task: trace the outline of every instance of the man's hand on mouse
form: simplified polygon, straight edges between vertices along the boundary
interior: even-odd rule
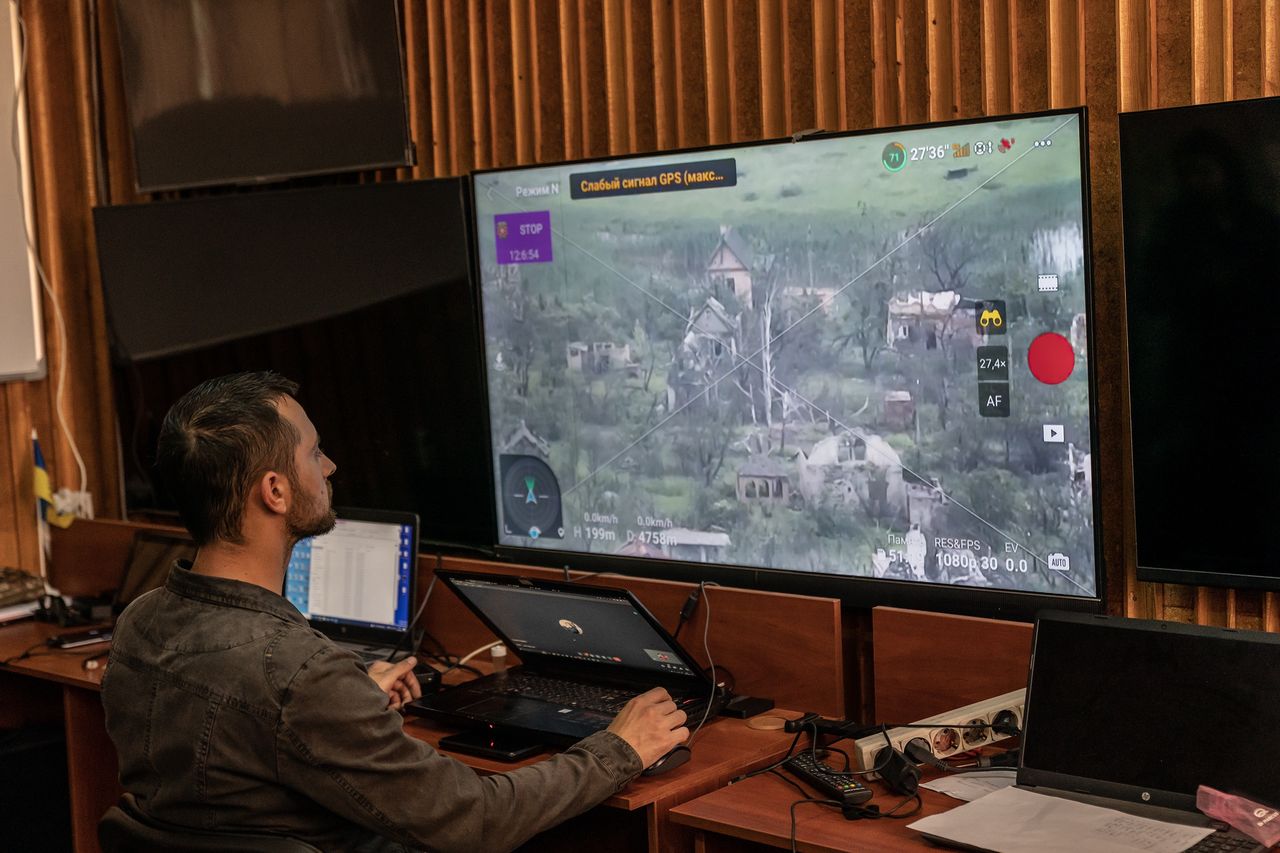
[[[389,707],[397,710],[422,695],[421,688],[413,670],[417,662],[415,657],[410,656],[396,663],[381,661],[372,662],[368,666],[369,675],[379,687],[389,698]]]
[[[688,739],[690,733],[685,725],[686,715],[684,711],[679,710],[667,691],[659,686],[631,699],[609,726],[609,730],[623,739],[632,747],[641,759],[643,766],[648,767],[676,746]]]

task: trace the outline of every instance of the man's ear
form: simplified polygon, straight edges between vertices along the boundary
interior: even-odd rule
[[[260,479],[256,490],[267,512],[283,515],[287,513],[292,497],[290,486],[288,478],[276,471],[267,471]]]

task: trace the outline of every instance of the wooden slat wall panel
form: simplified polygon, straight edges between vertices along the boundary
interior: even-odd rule
[[[489,123],[491,128],[490,159],[492,166],[510,165],[516,162],[517,152],[515,112],[515,95],[513,53],[513,17],[511,5],[507,0],[484,0],[486,31]]]
[[[1192,0],[1192,66],[1193,100],[1197,103],[1221,101],[1227,96],[1226,91],[1227,83],[1226,66],[1231,53],[1228,41],[1230,28],[1224,26],[1230,0]]]
[[[1011,75],[1011,107],[1018,112],[1046,109],[1050,105],[1049,88],[1049,73],[1048,26],[1049,0],[1011,0],[1009,14],[1012,62]]]
[[[488,21],[484,14],[483,0],[467,0],[468,64],[471,119],[473,131],[473,157],[476,168],[483,169],[493,165],[494,157],[491,141],[492,120],[484,96],[489,90],[486,48],[488,29]]]
[[[702,4],[693,0],[675,0],[674,43],[676,78],[677,135],[676,145],[680,147],[693,147],[708,144],[707,90],[705,40]]]
[[[899,90],[901,102],[901,120],[906,123],[917,123],[930,121],[929,63],[928,42],[928,4],[910,0],[899,0],[897,10],[899,65]]]
[[[985,115],[999,115],[1011,112],[1013,99],[1012,51],[1011,46],[1011,19],[1009,0],[983,0],[983,47],[982,54]]]
[[[705,62],[708,142],[712,144],[725,144],[731,140],[731,97],[730,50],[728,25],[729,9],[729,0],[705,0],[703,7],[703,45]]]
[[[562,92],[559,23],[555,4],[530,0],[529,13],[531,46],[530,51],[531,63],[534,130],[534,162],[543,162],[564,159],[566,131],[564,117]],[[601,110],[599,134],[602,139],[608,135],[604,111],[603,70],[598,64],[603,56],[597,52],[591,56],[598,63],[591,69],[600,71],[593,93],[598,96],[597,108]],[[598,17],[587,22],[598,28]]]
[[[446,175],[452,172],[453,155],[450,128],[453,122],[448,89],[449,63],[445,47],[444,4],[441,0],[427,0],[422,18],[426,36],[426,60],[422,71],[425,75],[430,99],[430,133],[434,144],[431,151],[432,175]]]
[[[783,42],[783,57],[785,72],[785,135],[818,127],[816,112],[816,78],[814,58],[814,0],[783,0],[785,35]]]
[[[876,118],[876,68],[873,41],[873,16],[867,3],[845,0],[840,19],[842,60],[843,66],[841,77],[841,129],[860,129],[874,126]]]
[[[633,0],[627,3],[627,27],[626,42],[631,116],[632,150],[637,151],[649,151],[657,148],[656,135],[654,89],[654,77],[652,71],[653,44],[652,35],[652,15],[648,0]]]
[[[1052,107],[1074,106],[1083,103],[1084,81],[1084,68],[1081,61],[1083,44],[1083,8],[1078,0],[1049,0],[1048,33],[1049,65],[1049,102]]]
[[[773,137],[817,126],[834,130],[1084,104],[1089,105],[1097,360],[1102,376],[1125,378],[1117,111],[1280,94],[1280,0],[402,0],[410,121],[420,162],[399,177],[455,174],[470,169]],[[90,209],[96,199],[120,204],[141,200],[135,192],[119,65],[114,0],[73,0],[69,4],[23,3],[30,31],[32,132],[42,253],[65,306],[71,334],[67,412],[89,468],[89,484],[104,515],[119,515],[115,441]],[[1280,630],[1280,602],[1275,595],[1139,583],[1135,577],[1125,381],[1099,383],[1099,408],[1104,557],[1111,571],[1106,601],[1112,612]],[[54,427],[52,382],[9,384],[0,395],[5,430],[0,446],[0,562],[34,567],[38,560],[27,445],[32,424],[39,428],[57,485],[75,484],[75,464]],[[97,23],[100,115],[93,114],[89,41]],[[52,367],[62,360],[47,316]]]
[[[927,53],[928,59],[927,72],[929,115],[930,121],[945,121],[955,118],[960,111],[956,102],[953,6],[951,0],[927,0],[928,29],[927,34]]]
[[[730,54],[729,67],[729,97],[733,100],[730,112],[730,136],[733,141],[746,141],[761,138],[763,134],[762,109],[764,98],[761,70],[762,57],[757,0],[731,0],[726,27]]]
[[[1192,0],[1159,0],[1153,3],[1154,19],[1153,40],[1155,47],[1153,54],[1155,82],[1152,107],[1185,105],[1191,102],[1193,89],[1192,48]]]
[[[783,14],[783,0],[758,0],[759,63],[761,82],[761,116],[763,136],[769,138],[782,136],[787,130],[786,68],[784,57],[785,21]]]
[[[476,165],[471,91],[471,78],[469,21],[466,0],[445,0],[442,9],[442,23],[444,30],[444,55],[446,71],[446,94],[448,106],[448,132],[450,156],[448,174],[456,174],[471,171]]]
[[[1263,74],[1262,62],[1263,52],[1263,0],[1230,0],[1227,5],[1230,17],[1225,24],[1225,33],[1230,39],[1231,48],[1227,56],[1229,63],[1226,69],[1228,88],[1225,95],[1226,99],[1257,98],[1262,94]]]
[[[839,53],[841,45],[840,6],[838,0],[814,0],[812,25],[813,29],[813,46],[815,126],[830,131],[840,129],[842,125],[840,99],[841,91],[842,61]]]
[[[952,0],[953,33],[954,43],[952,72],[955,84],[958,107],[958,117],[975,117],[983,114],[985,70],[983,58],[983,21],[981,4],[967,0]]]

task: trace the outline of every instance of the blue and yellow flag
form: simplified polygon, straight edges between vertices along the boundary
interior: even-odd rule
[[[38,502],[38,517],[42,523],[46,522],[60,528],[69,528],[75,517],[72,513],[59,513],[53,502],[53,492],[42,451],[34,429],[32,435],[34,455],[34,492]]]

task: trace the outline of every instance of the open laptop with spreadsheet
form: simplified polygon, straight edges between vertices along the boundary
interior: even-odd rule
[[[1204,785],[1263,804],[1280,805],[1280,776],[1275,734],[1280,728],[1280,636],[1259,632],[1084,614],[1041,613],[1035,629],[1017,783],[1019,789],[1169,823],[1208,827],[1211,822],[1195,808],[1197,787]],[[934,840],[989,849],[1014,849],[949,834],[946,819],[967,809],[974,815],[984,808],[982,799],[912,825]],[[1263,850],[1262,846],[1237,832],[1218,831],[1186,850]],[[1043,804],[1037,817],[1042,827],[1049,813]],[[1223,848],[1235,838],[1241,846]],[[986,829],[1000,824],[987,818]],[[1124,827],[1147,837],[1151,833]]]
[[[384,657],[396,647],[410,623],[415,596],[417,569],[418,520],[414,513],[344,508],[336,510],[338,517],[332,532],[297,542],[291,555],[285,577],[285,596],[307,618],[312,627],[369,661]]]
[[[719,698],[712,700],[712,683],[696,660],[682,648],[629,590],[506,576],[439,571],[435,574],[521,659],[522,665],[426,696],[408,706],[411,711],[463,725],[485,725],[534,736],[546,744],[567,745],[607,727],[621,707],[633,696],[658,686],[665,687],[695,726],[711,701],[714,715]]]

